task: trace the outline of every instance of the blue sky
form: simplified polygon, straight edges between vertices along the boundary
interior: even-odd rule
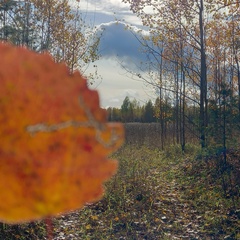
[[[155,98],[153,90],[143,82],[142,82],[137,79],[132,79],[131,75],[123,68],[127,66],[130,71],[136,72],[139,64],[145,59],[143,54],[141,52],[141,46],[137,39],[131,31],[126,30],[126,25],[132,25],[134,34],[138,34],[138,30],[142,28],[141,21],[128,9],[130,9],[128,5],[121,2],[121,0],[80,0],[80,8],[87,22],[97,27],[98,31],[103,33],[101,39],[99,51],[101,56],[99,60],[95,63],[98,67],[98,71],[102,78],[101,80],[96,80],[92,87],[99,91],[100,98],[102,107],[120,107],[125,97],[135,98],[143,104],[152,97]],[[88,71],[92,71],[90,67]]]

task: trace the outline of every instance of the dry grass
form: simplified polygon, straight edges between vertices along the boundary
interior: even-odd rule
[[[137,147],[133,145],[129,145],[120,149],[115,155],[120,164],[118,173],[106,185],[106,193],[103,199],[97,203],[88,205],[84,209],[59,218],[54,220],[55,231],[55,235],[54,239],[58,240],[63,239],[90,239],[94,240],[107,239],[124,239],[133,240],[150,239],[154,240],[159,239],[163,240],[180,239],[225,239],[232,240],[240,238],[239,230],[237,227],[240,222],[239,199],[235,203],[237,207],[233,209],[231,198],[224,198],[218,182],[213,183],[216,179],[209,175],[206,181],[207,166],[204,161],[196,161],[194,157],[198,148],[188,145],[184,156],[179,146],[170,146],[163,152],[145,147]],[[44,225],[42,223],[30,226],[19,226],[17,231],[7,226],[1,233],[4,239],[44,239],[45,230]]]
[[[168,123],[164,128],[164,132],[161,132],[161,127],[160,123],[138,123],[132,122],[134,123],[126,123],[124,124],[126,133],[126,143],[129,145],[141,146],[145,146],[149,147],[153,149],[156,148],[162,148],[163,145],[166,149],[166,147],[171,145],[175,145],[176,143],[176,131],[175,127],[172,123]],[[187,127],[185,135],[186,137],[186,141],[192,144],[198,142],[199,140],[194,133],[194,131]]]

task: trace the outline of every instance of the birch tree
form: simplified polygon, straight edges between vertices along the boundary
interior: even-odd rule
[[[207,40],[212,35],[210,23],[217,20],[216,16],[223,12],[223,8],[228,8],[226,12],[230,13],[229,8],[231,6],[235,9],[235,13],[239,9],[239,5],[236,1],[188,0],[157,1],[151,0],[141,0],[137,1],[129,0],[122,1],[130,4],[130,9],[141,18],[144,25],[148,26],[155,36],[153,40],[156,44],[160,41],[165,41],[165,47],[164,51],[168,53],[169,62],[174,62],[176,65],[176,88],[182,97],[180,103],[178,100],[178,94],[176,94],[176,102],[182,107],[179,113],[181,126],[180,130],[184,132],[185,121],[184,114],[184,108],[186,99],[186,95],[193,94],[191,97],[197,101],[199,105],[199,135],[201,146],[203,147],[207,146],[208,112],[208,98],[209,92],[208,69],[210,66],[209,58],[211,57]],[[232,50],[233,55],[237,56],[233,65],[234,69],[239,69],[238,60],[238,54],[236,54],[236,38],[234,37],[235,44]],[[225,23],[228,16],[226,13],[221,15]],[[184,147],[184,134],[180,133],[182,144]],[[216,25],[219,32],[221,27]],[[235,19],[234,23],[237,25]]]
[[[7,0],[0,3],[0,36],[1,40],[8,41],[16,45],[23,45],[31,49],[40,53],[46,51],[50,52],[56,62],[66,62],[70,70],[73,71],[79,68],[83,74],[84,73],[89,63],[94,62],[98,57],[97,51],[99,39],[94,33],[95,29],[87,25],[84,21],[81,15],[79,5],[76,5],[75,10],[71,9],[68,0],[33,0],[19,1]],[[93,73],[87,78],[91,81],[95,77],[95,73]]]

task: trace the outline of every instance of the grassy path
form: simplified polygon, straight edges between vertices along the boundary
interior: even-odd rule
[[[173,148],[163,154],[157,150],[150,150],[146,148],[125,147],[115,155],[120,163],[118,174],[110,182],[106,184],[107,192],[103,200],[98,203],[88,206],[83,210],[68,219],[64,218],[58,223],[61,227],[57,229],[58,235],[57,239],[126,239],[133,240],[150,239],[154,240],[175,239],[223,239],[231,240],[238,239],[239,229],[236,228],[240,222],[236,217],[228,216],[227,206],[225,202],[218,200],[219,204],[215,204],[219,198],[216,192],[211,189],[203,191],[207,187],[206,183],[199,180],[199,174],[195,172],[193,176],[189,171],[192,167],[190,158],[192,153],[188,156],[182,156],[178,148]],[[229,226],[226,224],[227,220],[231,221]],[[71,234],[72,238],[66,238]]]
[[[176,147],[170,148],[164,153],[157,150],[151,150],[147,148],[137,148],[133,146],[123,148],[114,155],[119,161],[119,168],[118,172],[106,186],[106,193],[103,199],[99,202],[94,204],[90,204],[80,211],[72,213],[54,220],[54,228],[55,240],[91,240],[121,239],[132,240],[158,240],[187,239],[191,240],[200,239],[209,240],[213,239],[220,240],[231,240],[240,239],[240,210],[239,199],[235,203],[235,211],[232,207],[233,203],[231,199],[227,199],[222,197],[220,189],[215,184],[209,176],[208,172],[204,170],[204,166],[193,159],[193,149],[189,150],[189,154],[182,155],[180,149]],[[18,231],[11,234],[11,228],[7,228],[10,238],[6,237],[2,239],[44,239],[44,225],[41,223],[29,226],[19,226]],[[198,165],[193,165],[196,161]]]

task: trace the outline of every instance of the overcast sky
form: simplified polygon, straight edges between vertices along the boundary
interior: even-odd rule
[[[123,67],[128,67],[130,71],[137,71],[137,67],[145,58],[144,54],[141,51],[141,46],[137,39],[131,31],[126,30],[127,23],[133,27],[133,32],[137,35],[139,29],[143,28],[140,20],[128,9],[130,9],[128,5],[121,2],[121,0],[80,0],[80,8],[87,22],[97,27],[98,31],[103,33],[102,34],[99,51],[101,56],[99,60],[95,63],[98,67],[98,72],[103,79],[95,81],[92,87],[97,89],[99,92],[102,107],[120,107],[125,97],[128,96],[137,100],[144,104],[149,99],[154,96],[152,89],[144,83],[136,79],[132,79],[130,74]]]

